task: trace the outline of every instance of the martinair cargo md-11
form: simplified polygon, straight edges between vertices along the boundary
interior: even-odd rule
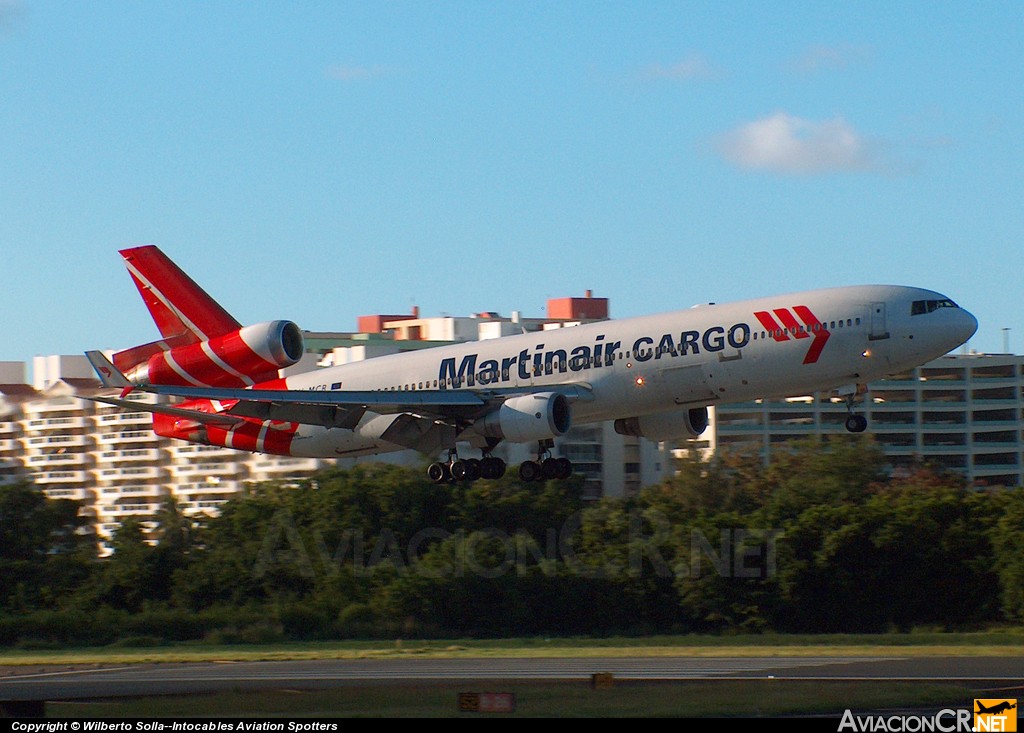
[[[977,329],[977,319],[944,295],[920,288],[876,285],[830,288],[720,305],[710,304],[663,314],[600,322],[378,357],[281,378],[278,370],[297,363],[304,351],[301,329],[287,320],[243,327],[154,245],[121,250],[129,271],[163,338],[113,354],[113,364],[98,350],[87,354],[105,386],[120,388],[121,395],[93,398],[105,403],[153,413],[153,430],[161,436],[249,451],[304,457],[350,457],[411,449],[448,459],[430,464],[427,474],[435,481],[488,479],[503,476],[506,463],[491,453],[500,441],[537,444],[537,460],[523,461],[519,470],[524,481],[566,478],[573,472],[570,461],[552,456],[553,439],[566,434],[571,425],[613,420],[617,432],[658,441],[696,436],[706,430],[710,405],[833,390],[848,400],[847,430],[861,433],[868,421],[853,410],[863,384],[935,359],[967,341]],[[175,405],[147,404],[125,399],[133,389],[185,399]],[[458,457],[457,443],[481,450],[482,459]]]

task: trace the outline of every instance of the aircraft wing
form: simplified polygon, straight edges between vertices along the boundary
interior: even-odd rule
[[[563,393],[570,402],[578,400],[588,401],[593,398],[587,385],[572,384],[560,386],[555,385],[533,388],[506,388],[471,390],[421,390],[400,392],[343,390],[263,390],[257,389],[148,385],[137,387],[141,391],[193,399],[204,399],[235,403],[224,412],[239,416],[340,427],[355,427],[365,410],[381,414],[409,413],[430,418],[475,420],[509,397],[543,391]]]
[[[588,385],[582,384],[553,385],[535,388],[504,388],[469,390],[456,389],[403,391],[345,390],[277,390],[159,385],[133,385],[99,352],[89,352],[89,358],[105,386],[122,388],[122,396],[133,390],[192,399],[202,399],[230,403],[219,415],[232,419],[243,417],[354,429],[366,411],[382,414],[408,413],[421,418],[472,421],[482,417],[508,397],[536,392],[560,392],[570,401],[591,401],[593,397]],[[105,398],[100,400],[113,404],[124,402],[133,409],[157,412],[172,410],[185,412],[199,420],[212,414]]]

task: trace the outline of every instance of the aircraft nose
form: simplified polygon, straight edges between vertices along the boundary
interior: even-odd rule
[[[967,342],[976,332],[978,327],[978,320],[969,312],[960,308],[954,329],[960,344]]]

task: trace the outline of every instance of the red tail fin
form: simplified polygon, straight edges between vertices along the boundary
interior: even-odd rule
[[[172,346],[207,340],[238,329],[242,326],[156,246],[148,245],[119,251],[131,275],[162,336]]]

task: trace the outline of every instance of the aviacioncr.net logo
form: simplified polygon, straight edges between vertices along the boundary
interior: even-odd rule
[[[973,730],[979,732],[997,731],[1002,732],[1017,732],[1017,699],[974,699],[974,725]]]

